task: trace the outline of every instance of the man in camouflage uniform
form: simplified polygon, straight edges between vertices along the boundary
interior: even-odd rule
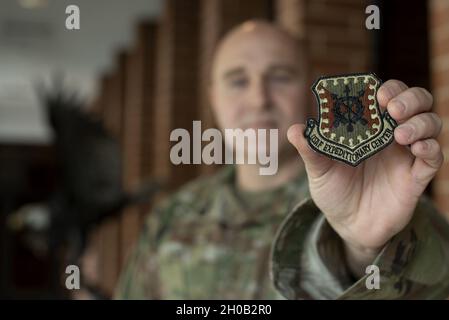
[[[442,155],[436,138],[441,128],[441,121],[437,115],[429,112],[433,97],[422,88],[409,88],[400,81],[391,80],[383,84],[378,93],[379,103],[401,124],[395,131],[395,142],[383,151],[354,168],[319,155],[309,148],[303,134],[305,115],[306,67],[301,49],[289,35],[268,23],[250,21],[230,32],[219,44],[213,62],[210,90],[211,103],[220,128],[277,128],[279,132],[279,169],[274,176],[260,176],[257,165],[239,165],[226,167],[214,176],[193,181],[169,198],[149,215],[140,239],[120,279],[115,297],[123,299],[267,299],[273,298],[348,299],[446,298],[449,294],[449,228],[428,201],[421,196],[425,188],[442,164]],[[380,289],[367,289],[365,267],[373,264],[380,269]]]

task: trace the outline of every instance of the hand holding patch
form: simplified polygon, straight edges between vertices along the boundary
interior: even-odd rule
[[[328,85],[328,93],[324,92],[322,99],[333,99],[337,115],[332,116],[329,112],[321,119],[329,119],[328,123],[321,121],[308,128],[310,138],[314,133],[325,143],[353,153],[366,143],[371,143],[384,132],[383,147],[389,143],[390,135],[386,130],[393,130],[394,141],[380,152],[362,154],[357,158],[338,159],[346,162],[336,161],[312,149],[304,135],[305,127],[302,123],[294,125],[288,131],[289,141],[295,146],[303,160],[308,175],[311,194],[316,204],[325,215],[329,223],[344,241],[347,250],[348,260],[369,264],[382,247],[396,234],[406,226],[411,219],[418,200],[431,180],[443,163],[443,157],[440,146],[436,139],[440,132],[442,123],[437,114],[430,112],[433,101],[432,95],[423,88],[408,88],[403,82],[396,80],[389,80],[379,87],[377,98],[380,107],[389,111],[381,116],[380,110],[372,108],[369,113],[359,105],[360,97],[364,100],[366,87],[347,87],[344,80],[336,80],[340,91],[334,92],[334,82]],[[320,80],[316,83],[318,91],[326,88]],[[400,125],[395,129],[393,119]],[[346,163],[356,164],[361,163],[355,167]]]

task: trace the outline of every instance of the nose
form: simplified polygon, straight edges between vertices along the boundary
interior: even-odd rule
[[[263,78],[260,78],[253,81],[248,94],[248,103],[252,109],[259,110],[268,108],[270,103],[270,99],[268,89],[266,84]]]

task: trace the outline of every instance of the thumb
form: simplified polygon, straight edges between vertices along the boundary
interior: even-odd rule
[[[287,137],[289,141],[297,150],[304,162],[308,175],[312,178],[316,178],[326,173],[333,164],[332,160],[314,151],[308,144],[308,142],[304,135],[305,128],[305,124],[294,124],[288,129],[287,133]]]

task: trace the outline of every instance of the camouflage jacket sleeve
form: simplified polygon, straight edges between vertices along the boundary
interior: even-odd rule
[[[421,198],[418,204],[411,222],[399,233],[390,240],[371,264],[379,267],[379,289],[368,289],[366,284],[372,272],[359,279],[352,278],[345,261],[342,241],[329,225],[312,200],[308,199],[296,207],[287,217],[279,229],[273,245],[271,261],[271,276],[277,290],[288,299],[444,299],[449,297],[449,227],[427,198]]]
[[[208,205],[210,190],[215,190],[214,186],[221,181],[221,176],[214,179],[198,179],[184,186],[178,191],[166,198],[156,205],[152,211],[146,218],[138,239],[132,250],[122,271],[114,294],[114,299],[166,299],[163,285],[161,285],[160,272],[161,267],[159,249],[165,235],[171,230],[173,221],[182,216],[186,216],[188,212],[202,212]]]

